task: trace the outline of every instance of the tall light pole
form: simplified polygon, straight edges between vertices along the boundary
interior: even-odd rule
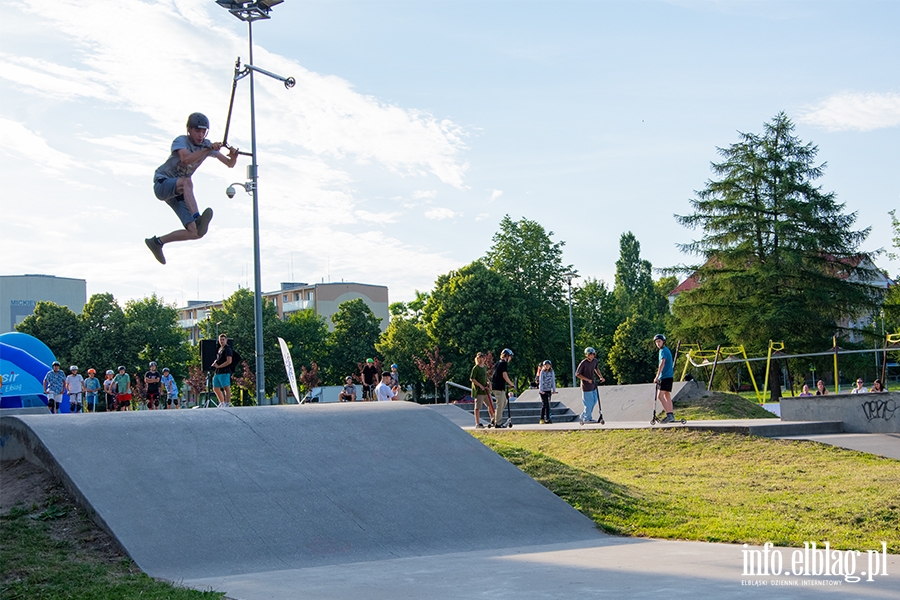
[[[282,81],[288,89],[294,86],[295,79],[282,77],[254,66],[253,59],[252,23],[257,20],[268,19],[272,7],[284,0],[266,0],[242,1],[216,0],[219,5],[226,9],[237,18],[248,23],[249,61],[241,70],[239,58],[235,66],[234,83],[249,75],[250,87],[251,151],[251,163],[248,167],[247,175],[249,180],[246,184],[240,184],[248,193],[252,193],[254,264],[254,320],[256,393],[257,405],[261,405],[265,397],[264,352],[263,337],[259,225],[258,194],[258,171],[255,114],[254,72],[258,72]],[[230,185],[229,197],[233,197],[234,191]],[[231,107],[229,113],[229,122],[226,126],[226,137],[231,114]]]
[[[575,385],[576,380],[575,373],[575,358],[574,335],[573,320],[572,297],[572,280],[577,277],[577,274],[573,272],[568,272],[563,274],[567,281],[568,285],[569,322],[570,330],[571,365],[572,366],[573,388]]]

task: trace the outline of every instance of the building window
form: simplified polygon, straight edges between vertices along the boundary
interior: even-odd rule
[[[295,293],[294,296],[294,301],[299,301],[300,299],[300,293]]]
[[[307,300],[310,301],[312,300],[313,293],[312,291],[308,291],[307,294]]]
[[[284,303],[288,301],[288,294],[284,294],[282,299]]]

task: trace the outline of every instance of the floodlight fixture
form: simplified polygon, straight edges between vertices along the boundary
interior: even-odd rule
[[[284,0],[265,0],[245,1],[217,0],[215,2],[227,10],[237,18],[243,21],[248,22],[270,18],[269,13],[274,5],[280,4]]]

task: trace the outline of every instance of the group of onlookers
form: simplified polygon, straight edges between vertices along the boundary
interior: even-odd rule
[[[848,392],[852,394],[871,393],[879,393],[887,391],[880,379],[875,379],[871,389],[864,388],[864,381],[860,378],[856,380],[856,386]],[[823,381],[818,379],[816,386],[816,391],[814,395],[810,390],[808,384],[804,384],[802,390],[799,396],[823,396],[829,394]]]
[[[99,412],[101,405],[107,412],[132,410],[134,402],[131,378],[126,372],[125,366],[118,366],[118,373],[108,369],[102,382],[96,376],[96,370],[92,368],[87,369],[87,379],[80,375],[78,366],[70,366],[68,376],[63,372],[59,361],[53,361],[52,368],[43,379],[43,387],[48,399],[48,407],[51,413],[59,413],[64,394],[69,396],[70,413]],[[168,368],[158,371],[156,362],[150,362],[148,371],[144,374],[143,381],[146,387],[143,398],[136,403],[137,407],[144,409],[179,408],[179,394],[178,387]],[[161,389],[165,391],[165,401],[160,401]]]
[[[368,358],[361,369],[362,395],[361,401],[391,401],[399,399],[400,386],[398,364],[392,364],[389,371],[382,371],[379,378],[379,371],[373,358]],[[354,384],[352,376],[345,376],[345,384],[339,394],[339,402],[352,402],[357,401],[356,385]]]

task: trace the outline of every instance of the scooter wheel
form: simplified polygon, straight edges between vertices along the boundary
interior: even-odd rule
[[[686,424],[686,419],[683,419],[683,417],[680,421],[681,424]]]
[[[508,428],[512,428],[513,426],[512,422],[511,424],[510,422],[508,425]]]

